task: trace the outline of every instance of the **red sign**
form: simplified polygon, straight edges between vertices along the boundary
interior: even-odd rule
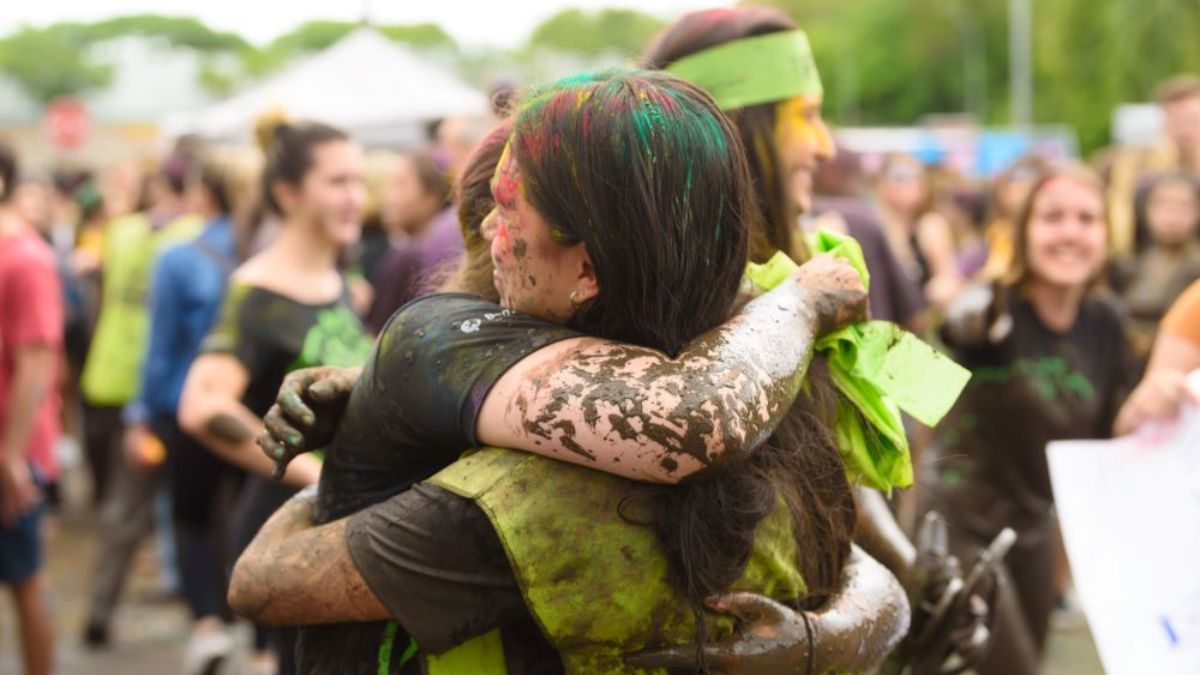
[[[43,125],[49,142],[56,147],[64,149],[76,148],[82,145],[87,141],[90,130],[90,124],[86,109],[80,100],[70,98],[59,98],[50,103],[46,110]]]

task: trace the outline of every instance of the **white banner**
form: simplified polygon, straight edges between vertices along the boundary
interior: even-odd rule
[[[1200,675],[1200,411],[1187,405],[1177,422],[1156,431],[1108,441],[1067,441],[1050,443],[1047,450],[1053,487],[1075,585],[1108,675]],[[1189,381],[1194,387],[1200,383],[1195,372]]]

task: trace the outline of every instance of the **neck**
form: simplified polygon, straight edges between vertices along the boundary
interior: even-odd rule
[[[1170,255],[1179,255],[1189,248],[1190,240],[1183,240],[1181,241],[1161,241],[1156,243],[1156,247],[1160,250]]]
[[[11,208],[4,204],[0,204],[0,238],[5,238],[17,234],[23,230],[24,224],[22,220],[16,215]]]
[[[315,234],[309,224],[288,219],[284,222],[271,248],[290,265],[316,272],[332,269],[336,266],[338,247],[326,239]]]
[[[1039,319],[1048,327],[1057,332],[1067,332],[1074,324],[1086,290],[1082,287],[1067,287],[1050,284],[1040,281],[1033,281],[1025,288],[1025,295],[1030,301]]]

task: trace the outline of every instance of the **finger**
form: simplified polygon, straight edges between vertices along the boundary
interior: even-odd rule
[[[318,381],[309,388],[309,396],[315,401],[323,403],[335,402],[349,392],[353,386],[353,382],[347,382],[345,378],[338,376],[336,377],[331,377]]]
[[[264,418],[265,431],[272,437],[294,451],[302,451],[305,441],[304,434],[294,427],[290,423],[284,416],[275,414],[273,409]]]
[[[269,458],[273,460],[277,460],[285,455],[287,451],[285,446],[268,431],[269,430],[263,429],[256,438],[256,442],[267,456]]]
[[[762,623],[777,624],[785,622],[795,612],[765,596],[746,592],[737,592],[723,595],[705,603],[715,611],[733,616],[744,624],[757,624]]]
[[[656,669],[678,669],[695,670],[700,668],[699,651],[694,644],[640,652],[626,657],[626,663],[632,667],[651,670]],[[704,659],[708,666],[723,669],[730,665],[731,657],[725,650],[719,647],[710,646],[703,649]]]
[[[315,413],[306,405],[297,389],[288,388],[281,391],[277,400],[278,406],[288,418],[301,424],[310,427],[315,425],[316,421]]]

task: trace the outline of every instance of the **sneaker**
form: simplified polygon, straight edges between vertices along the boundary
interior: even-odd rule
[[[220,667],[231,654],[234,647],[234,640],[225,630],[196,634],[190,638],[185,653],[182,675],[216,675],[219,671]]]
[[[83,642],[85,646],[91,649],[103,649],[108,647],[110,643],[109,625],[93,621],[89,621],[85,627],[83,638]]]

